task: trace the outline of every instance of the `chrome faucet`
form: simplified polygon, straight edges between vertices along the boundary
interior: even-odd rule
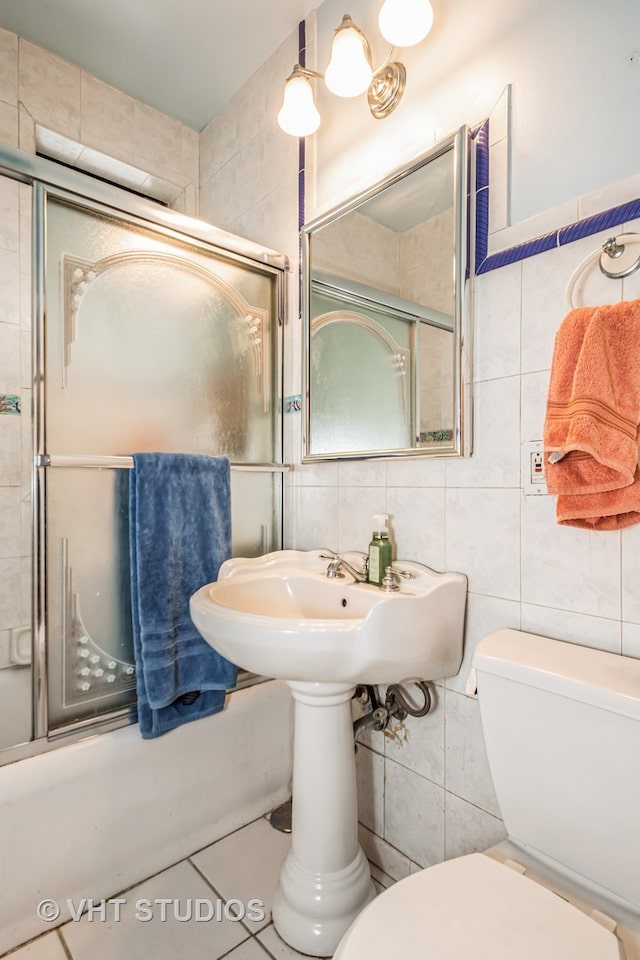
[[[363,559],[363,567],[359,572],[350,562],[338,555],[330,557],[324,554],[320,555],[325,559],[331,559],[327,568],[326,577],[331,578],[344,578],[343,568],[347,570],[357,583],[368,583],[368,559],[365,555]]]

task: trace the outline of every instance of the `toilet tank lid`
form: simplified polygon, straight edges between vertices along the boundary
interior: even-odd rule
[[[477,645],[473,657],[473,667],[478,675],[489,674],[536,687],[635,719],[640,721],[640,660],[512,629],[503,629],[488,635]],[[482,699],[482,685],[480,680],[479,688]]]

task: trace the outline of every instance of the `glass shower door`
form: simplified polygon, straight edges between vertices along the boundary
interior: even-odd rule
[[[135,672],[132,646],[128,554],[128,485],[131,454],[140,450],[227,455],[237,467],[276,463],[280,458],[277,371],[277,270],[103,208],[82,203],[65,195],[47,193],[45,280],[43,438],[39,471],[46,521],[46,618],[49,728],[54,730],[108,715],[135,703]],[[232,469],[234,552],[257,553],[279,546],[280,479],[273,474]]]

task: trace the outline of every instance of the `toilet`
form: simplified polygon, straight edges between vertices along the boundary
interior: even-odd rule
[[[428,957],[432,960],[640,960],[640,661],[514,630],[501,630],[483,639],[475,650],[470,685],[477,690],[490,769],[509,838],[483,853],[475,853],[429,867],[395,884],[372,902],[345,932],[333,960],[360,960],[368,956]]]

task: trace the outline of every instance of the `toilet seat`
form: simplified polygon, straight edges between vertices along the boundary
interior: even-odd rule
[[[400,950],[408,957],[430,956],[435,960],[515,960],[563,960],[575,956],[585,960],[620,960],[620,940],[589,916],[546,888],[502,863],[482,854],[471,854],[430,867],[395,884],[372,902],[360,915],[346,933],[333,960],[358,960],[367,955],[389,956],[391,950]]]

